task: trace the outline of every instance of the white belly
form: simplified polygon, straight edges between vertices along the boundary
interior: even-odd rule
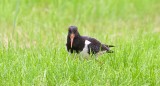
[[[82,56],[87,56],[88,57],[89,56],[88,51],[88,46],[91,42],[87,40],[85,40],[85,45],[83,49],[80,53]]]

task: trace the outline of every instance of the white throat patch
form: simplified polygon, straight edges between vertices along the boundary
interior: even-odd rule
[[[88,51],[88,46],[91,42],[87,40],[85,40],[85,45],[83,49],[80,53],[81,54],[84,56],[89,56]]]

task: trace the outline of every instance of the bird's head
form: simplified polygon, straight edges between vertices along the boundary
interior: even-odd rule
[[[74,39],[78,38],[80,35],[78,31],[78,28],[75,26],[70,26],[68,29],[68,36],[71,42],[71,49],[73,44]]]

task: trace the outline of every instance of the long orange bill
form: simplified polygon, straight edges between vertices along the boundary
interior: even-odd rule
[[[73,41],[75,36],[76,35],[72,33],[70,36],[71,42],[71,47],[72,49]]]

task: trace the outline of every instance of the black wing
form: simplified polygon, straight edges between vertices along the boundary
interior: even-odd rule
[[[102,44],[97,40],[94,38],[89,37],[85,36],[82,37],[86,40],[87,40],[91,42],[88,46],[88,49],[90,49],[88,53],[90,54],[91,53],[95,54],[99,52],[100,51],[104,51],[109,52],[110,51],[109,46]]]

